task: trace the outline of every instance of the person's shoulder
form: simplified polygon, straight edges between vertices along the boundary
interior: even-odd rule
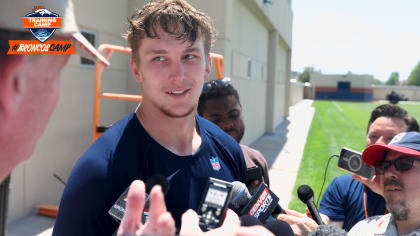
[[[97,145],[101,148],[107,149],[118,144],[121,138],[128,136],[131,136],[137,132],[140,126],[136,116],[134,112],[133,112],[126,115],[121,119],[115,123],[110,126],[103,134],[99,136],[92,146],[96,147]]]
[[[141,134],[141,126],[134,112],[128,114],[118,121],[105,131],[102,135],[98,137],[95,141],[87,150],[80,159],[79,162],[103,162],[104,165],[112,159],[115,152],[119,150],[130,149],[129,147],[135,146],[139,143],[143,143],[136,137],[145,136]]]
[[[198,125],[199,125],[200,131],[206,133],[203,135],[208,135],[209,138],[217,141],[225,146],[234,147],[240,149],[238,142],[213,123],[198,115],[196,116]]]
[[[199,126],[200,130],[204,130],[209,133],[212,134],[217,134],[224,133],[224,131],[217,126],[217,125],[210,121],[204,118],[199,115],[196,115],[196,119]]]
[[[349,194],[347,193],[352,193],[361,190],[363,190],[363,184],[356,180],[352,179],[352,175],[350,174],[346,174],[334,178],[328,186],[327,190],[326,188],[326,193],[336,192],[343,196]]]
[[[352,174],[346,174],[334,178],[333,182],[337,185],[344,186],[347,188],[347,187],[352,186],[353,188],[360,185],[361,186],[363,186],[364,185],[360,182],[352,178]]]
[[[391,214],[387,213],[389,214],[383,215],[379,215],[370,217],[359,222],[351,228],[348,234],[349,235],[383,235],[387,232],[385,231],[393,230],[388,227],[388,226],[391,222]]]
[[[245,159],[250,159],[252,162],[261,166],[264,167],[267,165],[264,157],[260,151],[243,144],[240,144],[240,146],[244,155]]]
[[[259,150],[252,148],[249,146],[242,144],[240,144],[240,146],[243,151],[243,152],[247,152],[255,156],[259,156],[263,157],[262,153]]]
[[[131,112],[123,117],[119,120],[107,128],[107,130],[97,139],[99,140],[107,138],[118,137],[122,135],[125,131],[129,131],[134,127],[138,127],[140,123],[139,122],[134,112]]]

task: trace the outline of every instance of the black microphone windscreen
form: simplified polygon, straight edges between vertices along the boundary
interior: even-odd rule
[[[250,194],[245,184],[241,182],[237,181],[233,181],[235,182],[232,182],[232,187],[230,203],[234,206],[238,208],[240,208],[246,204],[248,203],[249,199],[251,199],[252,196]]]
[[[242,226],[250,226],[259,225],[263,225],[262,222],[255,217],[250,215],[242,215],[244,216],[240,216],[241,227]]]
[[[335,224],[326,224],[324,225],[320,225],[313,231],[309,233],[309,236],[331,236],[329,235],[338,236],[345,236],[347,235],[346,231],[345,231]]]
[[[162,189],[162,192],[165,194],[169,191],[170,185],[169,181],[162,175],[158,174],[156,174],[147,179],[145,186],[146,188],[146,193],[150,194],[151,189],[156,185],[160,185]]]
[[[278,236],[293,236],[295,235],[291,227],[287,222],[279,220],[274,220],[276,221],[267,221],[265,225],[263,225],[275,235]]]
[[[307,185],[301,185],[298,189],[297,191],[299,199],[306,204],[309,199],[313,198],[314,194],[314,193],[311,187]]]

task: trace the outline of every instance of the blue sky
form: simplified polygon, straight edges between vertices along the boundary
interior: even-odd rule
[[[349,72],[360,74],[372,74],[375,78],[385,81],[389,78],[390,74],[395,71],[400,73],[400,80],[406,80],[411,71],[420,60],[420,0],[292,0],[293,22],[292,70],[301,72],[305,66],[313,66],[324,73],[336,73],[343,74]]]

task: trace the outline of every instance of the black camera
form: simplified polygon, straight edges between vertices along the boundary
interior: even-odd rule
[[[374,174],[374,168],[369,166],[368,166],[363,162],[361,153],[350,149],[348,148],[343,147],[341,150],[338,162],[338,167],[345,170],[363,177],[370,179]]]
[[[228,182],[213,178],[210,177],[209,181],[203,194],[202,199],[197,212],[199,217],[199,225],[203,231],[207,231],[218,227],[222,224],[226,212],[232,189],[232,184]]]

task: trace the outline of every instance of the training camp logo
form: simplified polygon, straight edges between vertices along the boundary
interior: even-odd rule
[[[37,40],[38,39],[42,43],[49,39],[55,31],[57,29],[62,27],[62,19],[59,15],[48,10],[42,6],[36,6],[32,12],[25,15],[24,20],[24,28],[29,29],[29,30]]]
[[[23,18],[23,28],[28,29],[37,40],[9,40],[9,49],[8,54],[75,54],[75,48],[71,40],[48,40],[56,30],[62,27],[62,18],[58,14],[51,11],[42,6],[35,6],[32,12],[26,14]]]

